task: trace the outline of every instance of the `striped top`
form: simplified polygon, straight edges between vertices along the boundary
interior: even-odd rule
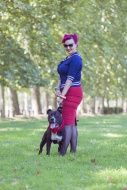
[[[59,64],[57,70],[60,76],[60,80],[61,84],[60,88],[63,89],[65,85],[67,79],[71,80],[72,82],[71,88],[72,87],[81,86],[81,74],[83,63],[82,64],[82,59],[79,53],[77,52],[74,53],[74,54],[69,57],[65,57],[67,58],[59,63],[61,64]]]

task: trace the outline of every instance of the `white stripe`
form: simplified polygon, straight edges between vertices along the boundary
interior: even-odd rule
[[[81,84],[80,80],[79,82],[73,82],[71,86],[72,87],[73,86],[77,86],[81,85]],[[61,88],[64,88],[65,84],[63,84],[62,83]]]
[[[70,76],[67,77],[67,78],[73,81],[74,77]]]
[[[79,82],[74,82],[71,84],[80,84],[80,80]]]

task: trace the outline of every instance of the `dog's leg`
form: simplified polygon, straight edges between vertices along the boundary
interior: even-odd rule
[[[62,144],[60,152],[60,153],[63,157],[66,153],[68,147],[71,140],[72,132],[72,126],[68,125],[65,125],[64,127],[65,133],[65,137]]]
[[[48,128],[47,132],[47,136],[46,145],[46,153],[49,157],[50,153],[51,143],[52,143],[51,136],[51,132]]]
[[[58,150],[58,154],[60,152],[61,148],[61,144],[59,142]]]
[[[57,144],[59,144],[58,149],[58,153],[62,154],[61,153],[61,150],[64,143],[66,137],[65,128],[63,128],[62,131],[58,132],[59,135],[62,136],[62,140]]]
[[[59,142],[58,151],[59,154],[60,152],[63,144],[63,140]]]
[[[72,134],[70,144],[70,152],[75,153],[76,151],[77,145],[77,141],[78,133],[77,128],[74,124],[74,126],[72,126]]]
[[[43,136],[40,144],[40,149],[38,154],[41,154],[44,146],[46,144],[47,134],[47,129]]]

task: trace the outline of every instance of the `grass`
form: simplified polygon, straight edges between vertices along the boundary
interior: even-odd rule
[[[5,120],[7,121],[0,121],[0,130],[1,148],[0,152],[1,156],[0,169],[1,173],[0,182],[0,189],[3,190],[71,190],[127,190],[127,116],[121,115],[111,115],[109,116],[83,117],[79,117],[78,130],[78,146],[76,154],[72,154],[68,151],[64,157],[59,156],[57,152],[57,145],[52,144],[51,155],[47,158],[45,148],[42,154],[38,156],[38,151],[41,138],[48,124],[46,118],[36,119],[26,119],[18,121],[17,120],[13,121]]]

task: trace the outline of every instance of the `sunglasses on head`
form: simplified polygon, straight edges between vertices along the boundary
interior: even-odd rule
[[[64,44],[62,45],[66,48],[69,47],[73,47],[73,45],[74,43],[70,44],[66,45],[68,44]]]

